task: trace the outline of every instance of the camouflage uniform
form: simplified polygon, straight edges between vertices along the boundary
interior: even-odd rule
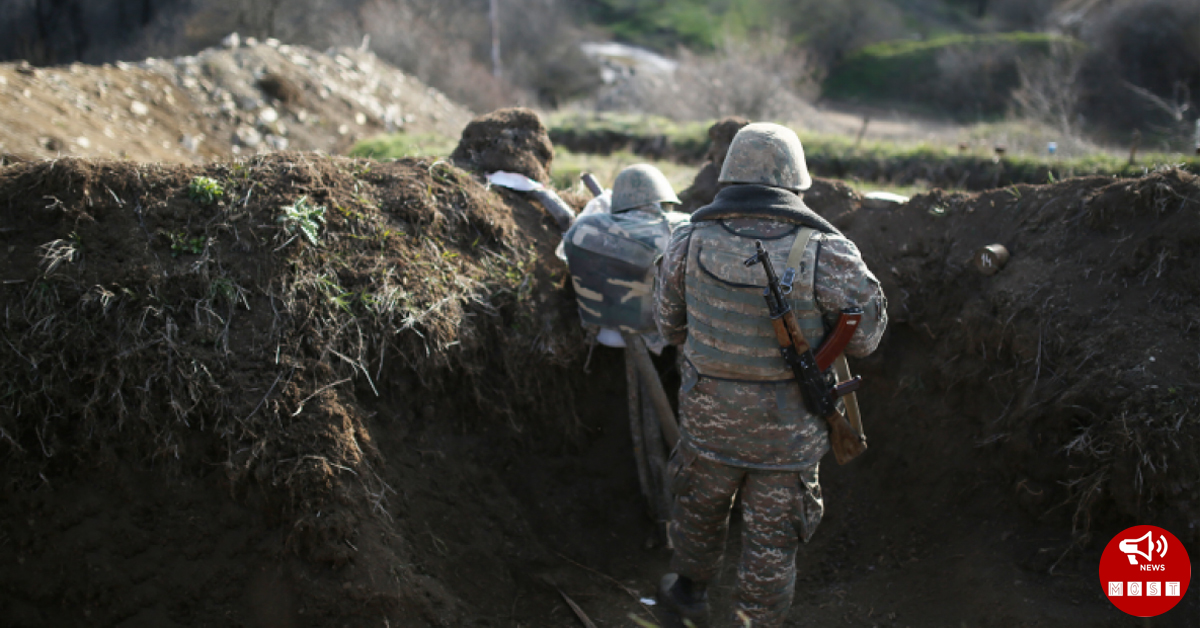
[[[752,620],[756,628],[782,625],[794,594],[795,558],[799,542],[810,538],[823,515],[823,503],[818,478],[818,461],[830,448],[824,420],[808,413],[789,368],[780,356],[762,293],[762,268],[746,268],[741,261],[753,253],[755,239],[762,240],[780,272],[802,225],[783,217],[749,214],[706,221],[698,215],[674,232],[662,260],[655,298],[656,317],[660,332],[669,343],[682,346],[685,359],[680,397],[681,444],[672,457],[669,472],[675,496],[669,532],[674,548],[672,570],[702,584],[714,578],[724,545],[733,497],[740,490],[743,504],[743,552],[739,562],[736,608]],[[854,244],[813,214],[821,229],[805,245],[789,300],[808,341],[816,348],[842,309],[856,305],[866,310],[860,326],[845,351],[850,356],[864,356],[876,349],[886,325],[886,304],[879,283],[867,268]],[[716,199],[754,198],[808,212],[794,193],[759,185],[737,185],[722,191]]]
[[[687,214],[664,210],[663,204],[677,205],[679,200],[661,172],[648,164],[637,164],[623,169],[616,178],[611,198],[611,211],[583,212],[564,236],[563,251],[571,273],[583,325],[613,328],[624,333],[656,333],[653,315],[653,290],[655,278],[655,261],[665,248],[673,228],[687,219]]]
[[[687,217],[677,212],[664,212],[656,203],[617,213],[597,213],[581,216],[564,236],[564,249],[571,272],[580,315],[585,325],[615,328],[623,332],[636,333],[655,332],[653,316],[654,262],[665,248],[674,225],[678,224]]]

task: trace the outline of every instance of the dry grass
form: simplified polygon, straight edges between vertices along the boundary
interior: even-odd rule
[[[513,219],[514,208],[462,171],[444,162],[413,160],[389,164],[296,153],[214,165],[202,170],[226,189],[226,199],[210,206],[192,203],[185,188],[197,169],[74,161],[22,165],[0,173],[0,187],[13,195],[8,217],[19,230],[13,266],[2,276],[5,302],[0,359],[0,440],[14,477],[30,482],[107,454],[193,473],[217,461],[237,494],[253,491],[297,521],[291,541],[297,549],[316,552],[350,528],[327,515],[341,503],[383,513],[389,489],[376,472],[382,460],[372,444],[370,412],[376,398],[405,388],[413,400],[443,398],[451,386],[459,422],[501,421],[517,429],[573,430],[570,386],[553,384],[562,372],[531,367],[568,365],[581,338],[575,325],[535,324],[526,309],[553,284],[539,250]],[[327,208],[316,245],[275,220],[302,197]],[[52,192],[63,201],[48,209],[27,206]],[[540,424],[538,417],[566,417],[558,424]],[[179,237],[199,245],[176,250]],[[57,219],[39,223],[37,211]]]

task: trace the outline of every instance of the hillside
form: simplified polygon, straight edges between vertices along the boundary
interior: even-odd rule
[[[100,66],[75,65],[39,69],[23,63],[0,64],[0,150],[8,159],[51,158],[63,155],[190,163],[283,149],[344,152],[360,138],[397,130],[455,136],[470,118],[470,112],[415,79],[379,60],[371,52],[341,47],[322,53],[304,47],[248,40],[243,44],[234,37],[223,47],[205,50],[193,56]]]

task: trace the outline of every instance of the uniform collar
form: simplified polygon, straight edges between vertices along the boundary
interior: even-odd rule
[[[800,196],[787,190],[756,184],[738,184],[724,188],[716,196],[712,203],[698,210],[691,215],[691,222],[743,218],[759,218],[799,224],[825,233],[842,235],[833,225],[807,207]]]

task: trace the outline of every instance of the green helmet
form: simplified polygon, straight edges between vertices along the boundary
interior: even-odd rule
[[[813,183],[806,166],[802,145],[795,132],[783,126],[771,123],[753,123],[742,128],[732,140],[718,179],[719,183],[742,183],[759,184],[782,188],[797,192],[808,189]]]
[[[680,204],[679,200],[665,176],[656,167],[646,164],[638,164],[623,169],[617,176],[614,183],[611,211],[617,213],[656,202],[666,202]]]

